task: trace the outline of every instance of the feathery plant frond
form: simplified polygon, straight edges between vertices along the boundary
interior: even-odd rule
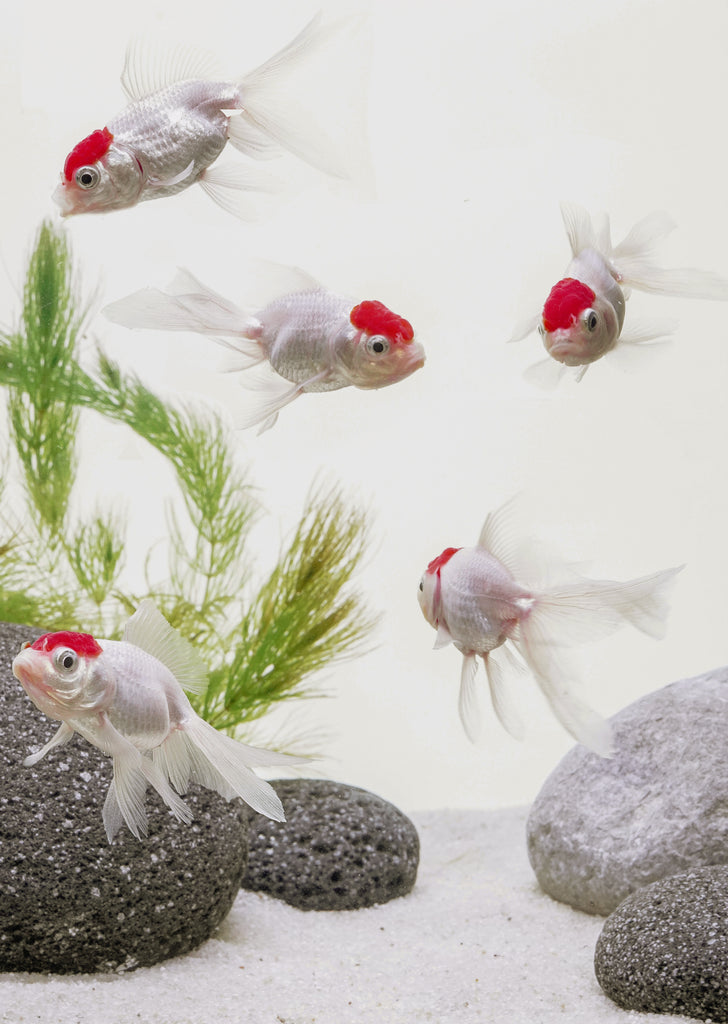
[[[195,644],[210,666],[208,692],[193,699],[199,712],[213,724],[232,733],[265,714],[272,704],[294,697],[310,696],[308,676],[360,648],[374,622],[350,584],[365,549],[366,532],[363,514],[347,506],[338,490],[312,492],[294,537],[258,593],[250,595],[251,568],[245,556],[246,541],[258,511],[253,489],[233,454],[226,425],[212,412],[166,402],[100,351],[96,373],[88,373],[77,361],[77,348],[87,318],[63,233],[44,223],[29,262],[20,323],[15,333],[0,334],[0,384],[7,388],[12,441],[21,468],[28,507],[17,528],[2,529],[10,517],[0,515],[0,619],[115,635],[143,597],[152,597],[166,618]],[[169,580],[138,595],[122,590],[126,525],[119,516],[100,509],[87,521],[71,521],[69,506],[78,467],[77,430],[84,409],[129,427],[167,460],[175,472],[181,498],[167,503]]]
[[[238,722],[252,720],[265,713],[271,703],[292,696],[302,696],[305,676],[347,653],[358,651],[376,621],[362,610],[360,597],[345,589],[365,550],[366,530],[362,513],[347,509],[338,491],[312,493],[302,520],[288,548],[244,616],[234,654],[226,668],[213,672],[199,712],[218,728],[233,731]]]
[[[84,313],[76,308],[64,241],[44,223],[30,260],[24,292],[20,327],[12,345],[17,359],[33,367],[25,390],[13,389],[8,400],[12,435],[24,474],[24,482],[29,498],[28,507],[39,530],[53,548],[61,540],[75,469],[75,443],[78,415],[69,399],[67,383],[73,371],[73,355],[83,325]]]

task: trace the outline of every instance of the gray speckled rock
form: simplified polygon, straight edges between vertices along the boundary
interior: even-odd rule
[[[595,974],[606,994],[623,1008],[656,1013],[678,1014],[720,1022],[728,1022],[728,867],[716,866],[683,873],[652,884],[635,893],[622,903],[606,921],[597,943],[595,955]]]
[[[80,737],[51,752],[34,768],[24,768],[21,760],[47,740],[57,727],[34,707],[11,672],[11,662],[24,640],[36,638],[41,631],[14,625],[0,624],[0,970],[62,973],[122,970],[149,965],[193,949],[207,939],[227,914],[237,894],[247,858],[247,814],[241,801],[228,802],[206,789],[192,786],[186,798],[195,816],[190,826],[176,821],[151,787],[147,794],[149,836],[141,843],[124,828],[109,846],[100,814],[111,777],[111,761]]]
[[[602,758],[580,746],[571,750],[548,778],[533,805],[527,824],[528,855],[542,889],[554,898],[590,913],[609,914],[631,893],[649,883],[692,868],[728,861],[728,670],[721,668],[694,678],[673,683],[638,700],[613,717],[616,752],[611,759]]]
[[[414,887],[419,859],[419,838],[413,823],[392,804],[365,790],[330,781],[314,779],[277,780],[273,785],[286,808],[286,823],[275,823],[258,814],[250,815],[248,872],[243,882],[243,888],[265,892],[303,910],[351,910],[382,903],[407,893]]]

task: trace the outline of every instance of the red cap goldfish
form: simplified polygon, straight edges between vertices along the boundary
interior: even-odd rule
[[[523,667],[511,653],[515,651],[535,677],[557,719],[576,740],[605,757],[612,750],[610,725],[569,690],[569,675],[563,660],[563,648],[586,638],[605,636],[627,622],[653,637],[662,635],[667,609],[665,594],[681,566],[625,582],[586,579],[569,572],[566,583],[531,585],[515,576],[530,573],[527,565],[518,568],[517,557],[504,541],[507,536],[508,505],[487,516],[476,547],[448,548],[429,563],[419,583],[418,600],[427,622],[437,630],[436,649],[451,643],[463,654],[458,712],[467,735],[473,742],[478,737],[480,724],[476,684],[477,656],[483,659],[495,714],[508,732],[521,739],[523,729],[510,691],[507,669]]]
[[[275,372],[266,384],[256,381],[266,392],[251,414],[238,424],[242,427],[261,423],[260,432],[273,426],[281,409],[304,393],[330,391],[352,386],[362,389],[378,389],[401,381],[423,366],[426,357],[410,323],[377,300],[356,301],[334,294],[300,271],[289,271],[305,289],[282,295],[254,313],[242,310],[183,270],[166,292],[149,287],[107,306],[103,312],[112,321],[131,327],[194,331],[219,339],[220,335],[234,339],[226,346],[242,356],[241,369],[265,362]]]
[[[262,158],[284,149],[327,173],[346,178],[352,169],[351,139],[352,131],[343,142],[335,144],[313,124],[303,104],[298,102],[294,75],[302,61],[317,55],[326,73],[342,77],[329,67],[331,52],[341,48],[352,54],[352,76],[343,86],[351,90],[350,122],[358,122],[356,92],[360,87],[356,57],[363,47],[342,47],[343,34],[361,19],[349,19],[324,29],[317,16],[286,47],[238,81],[225,81],[208,54],[199,54],[188,48],[153,55],[141,41],[129,45],[121,81],[130,103],[123,111],[80,141],[68,154],[54,197],[64,216],[103,212],[131,207],[142,201],[172,195],[197,183],[223,208],[245,217],[245,192],[271,188],[273,179],[242,164],[211,168],[228,143],[249,157]],[[330,46],[326,54],[317,53],[324,46]],[[341,80],[328,86],[341,89]]]
[[[12,670],[37,708],[62,725],[44,747],[25,759],[24,766],[34,766],[52,749],[69,741],[75,731],[113,759],[113,777],[103,809],[103,822],[110,843],[124,822],[139,840],[148,832],[143,794],[150,783],[178,819],[188,824],[193,819],[188,805],[181,799],[191,779],[229,799],[238,795],[256,810],[275,820],[284,821],[283,809],[273,788],[253,773],[252,766],[296,763],[294,758],[248,746],[218,732],[195,713],[184,691],[204,691],[207,670],[194,649],[165,619],[150,600],[144,600],[127,624],[122,642],[95,638],[88,634],[68,631],[51,632],[24,646],[13,662]]]
[[[582,378],[589,365],[614,350],[618,344],[654,341],[670,333],[670,328],[658,323],[623,331],[626,301],[631,288],[668,296],[728,300],[728,280],[712,273],[690,269],[665,269],[653,264],[652,253],[656,243],[675,226],[665,213],[653,213],[639,222],[618,245],[612,246],[608,217],[596,227],[587,212],[577,205],[563,203],[561,209],[573,257],[564,276],[551,290],[540,314],[519,325],[510,340],[520,340],[538,328],[548,355],[564,367],[578,367],[577,380]],[[548,362],[537,365],[529,375],[548,384]]]

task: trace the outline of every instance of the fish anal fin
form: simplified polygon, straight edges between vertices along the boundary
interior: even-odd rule
[[[481,733],[481,719],[478,699],[476,678],[477,672],[477,660],[473,653],[464,655],[462,665],[458,704],[458,709],[461,722],[468,738],[472,743],[476,743]]]
[[[242,220],[250,221],[259,219],[265,212],[265,205],[260,196],[280,192],[282,187],[280,181],[271,173],[246,165],[226,164],[221,166],[215,165],[204,170],[197,180],[200,186],[218,206]]]
[[[512,682],[508,678],[503,665],[493,651],[483,656],[493,706],[500,723],[513,738],[521,741],[524,737],[524,727],[515,703]],[[513,659],[508,661],[509,669],[515,666],[516,672],[520,667]]]

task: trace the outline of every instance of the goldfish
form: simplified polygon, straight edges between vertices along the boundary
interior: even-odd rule
[[[244,165],[212,166],[228,143],[251,158],[265,159],[285,149],[311,165],[332,175],[346,177],[351,167],[345,144],[334,143],[325,131],[317,131],[290,78],[306,60],[318,55],[326,72],[332,51],[339,47],[345,31],[356,27],[354,18],[324,28],[318,15],[289,44],[260,66],[233,83],[223,79],[210,56],[185,47],[170,53],[149,54],[150,44],[135,39],[127,49],[121,84],[130,104],[102,128],[94,130],[71,149],[53,197],[64,216],[124,209],[143,201],[172,195],[198,183],[215,202],[236,215],[247,216],[245,192],[271,189],[273,179]],[[356,93],[362,83],[352,84],[351,121],[358,120]],[[343,89],[340,79],[328,83],[329,92]],[[354,78],[360,73],[353,56],[351,71]]]
[[[252,412],[237,424],[242,427],[260,424],[259,433],[275,424],[279,411],[304,393],[334,391],[351,385],[360,389],[378,389],[401,381],[424,365],[424,349],[415,339],[413,325],[377,300],[356,301],[330,292],[303,272],[291,269],[291,276],[305,288],[277,297],[259,311],[244,311],[200,282],[187,271],[181,271],[167,291],[145,288],[104,308],[105,317],[126,327],[192,331],[212,336],[243,358],[236,368],[245,370],[257,364],[266,364],[274,374],[267,379],[254,381],[260,397]],[[235,339],[229,343],[220,340],[220,335]]]
[[[197,715],[184,691],[203,692],[207,671],[195,649],[168,623],[151,600],[145,599],[127,622],[122,641],[96,639],[89,634],[67,631],[48,633],[24,645],[12,663],[12,670],[34,704],[47,716],[62,723],[49,742],[22,762],[28,767],[36,765],[49,751],[69,741],[75,732],[113,759],[113,775],[101,815],[110,844],[124,822],[137,840],[148,834],[144,795],[150,783],[177,819],[189,824],[193,814],[181,797],[192,780],[230,799],[238,795],[256,810],[278,822],[286,819],[275,789],[254,774],[251,767],[295,763],[294,758],[245,745],[221,733]]]
[[[587,211],[575,204],[561,203],[561,211],[572,254],[565,276],[553,286],[540,313],[518,325],[509,341],[519,341],[538,329],[548,355],[563,367],[577,367],[576,379],[581,381],[589,366],[621,345],[656,341],[670,333],[671,328],[663,323],[650,323],[623,330],[626,302],[632,288],[666,296],[728,300],[728,280],[710,272],[691,269],[666,269],[654,264],[652,256],[655,245],[676,226],[666,213],[656,212],[639,221],[619,244],[612,245],[608,217],[595,225]],[[552,383],[548,361],[532,368],[529,376],[542,384]]]
[[[627,622],[652,637],[662,637],[667,609],[666,594],[681,566],[624,582],[584,579],[569,569],[562,580],[533,585],[544,572],[509,543],[509,503],[487,516],[476,547],[447,548],[429,563],[419,583],[418,600],[426,621],[437,631],[436,649],[452,643],[463,655],[459,696],[459,715],[466,733],[473,743],[479,737],[480,725],[476,680],[478,656],[483,661],[495,714],[509,734],[522,739],[524,731],[512,696],[512,672],[529,668],[557,719],[575,739],[604,757],[609,755],[612,745],[610,724],[572,692],[571,672],[564,661],[563,648],[583,640],[606,636]],[[533,580],[518,580],[525,575]]]

